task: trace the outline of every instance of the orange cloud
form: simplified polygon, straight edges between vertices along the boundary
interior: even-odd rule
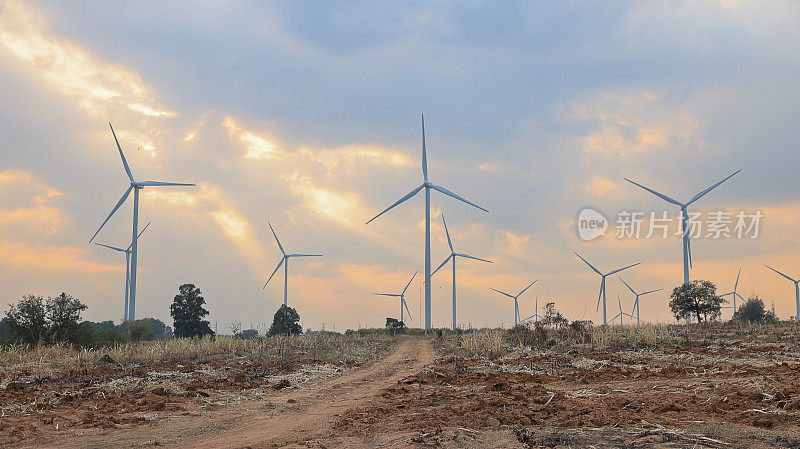
[[[118,264],[108,265],[85,260],[86,251],[74,247],[45,245],[11,242],[5,241],[0,243],[0,264],[10,267],[22,267],[56,271],[76,271],[93,273],[118,272],[123,269]]]
[[[621,192],[620,183],[599,175],[593,175],[589,181],[584,187],[584,190],[590,195],[598,197],[606,196],[610,194],[618,194]]]

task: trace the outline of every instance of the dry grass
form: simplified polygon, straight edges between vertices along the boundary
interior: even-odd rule
[[[358,363],[375,359],[387,351],[393,339],[384,335],[359,336],[355,335],[347,336],[324,334],[294,337],[278,336],[265,339],[245,340],[224,336],[194,340],[187,339],[119,344],[109,348],[93,349],[82,349],[67,345],[54,345],[30,347],[23,345],[0,347],[0,371],[5,377],[14,375],[43,376],[64,371],[85,369],[110,361],[123,367],[190,362],[199,363],[237,359],[248,359],[260,362],[279,361],[287,364],[303,361]]]

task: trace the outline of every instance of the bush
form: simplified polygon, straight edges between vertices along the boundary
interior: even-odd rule
[[[739,308],[734,314],[732,319],[738,321],[753,323],[760,322],[758,323],[765,322],[773,323],[778,321],[774,308],[774,303],[771,310],[767,310],[763,301],[756,295],[752,295]]]
[[[386,317],[386,323],[385,327],[389,330],[392,335],[394,335],[398,333],[402,333],[405,329],[406,326],[403,322],[391,317]]]

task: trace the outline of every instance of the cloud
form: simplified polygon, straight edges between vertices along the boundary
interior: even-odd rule
[[[260,160],[275,158],[279,153],[277,146],[271,141],[272,137],[264,137],[263,133],[259,134],[242,129],[232,117],[228,116],[223,119],[223,125],[228,131],[231,138],[237,139],[240,143],[244,145],[247,151],[244,155],[244,158]]]
[[[597,197],[603,197],[611,194],[618,195],[622,192],[622,183],[614,181],[606,177],[596,174],[591,176],[590,180],[584,185],[584,191],[590,195]]]
[[[93,273],[119,272],[122,268],[117,264],[109,265],[85,260],[87,250],[74,247],[24,243],[18,242],[0,241],[0,264],[7,267],[20,268],[31,268],[48,271],[73,271]]]
[[[523,235],[516,234],[510,231],[502,231],[502,234],[505,239],[507,243],[507,247],[508,251],[515,253],[519,252],[522,246],[527,243],[531,241],[531,234]]]

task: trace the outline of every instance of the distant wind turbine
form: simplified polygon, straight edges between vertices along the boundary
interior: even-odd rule
[[[538,294],[537,292],[535,303],[535,313],[532,315],[522,320],[522,322],[528,321],[528,320],[532,318],[536,318],[534,323],[538,323],[539,320],[544,318],[542,316],[538,314]]]
[[[520,321],[520,315],[519,310],[518,297],[522,295],[522,294],[539,280],[535,280],[521,291],[515,296],[493,288],[489,288],[496,292],[506,296],[514,300],[515,316],[514,323],[516,327]]]
[[[394,297],[400,297],[400,322],[404,322],[403,315],[403,311],[405,306],[405,311],[408,312],[408,317],[413,321],[410,311],[408,309],[407,304],[404,298],[406,292],[418,272],[417,270],[414,274],[408,283],[400,294],[378,293],[374,293],[374,295]]]
[[[681,210],[682,230],[683,259],[684,269],[684,278],[683,283],[686,284],[690,283],[689,273],[692,263],[691,249],[690,242],[689,220],[687,207],[708,193],[715,188],[741,171],[741,168],[720,181],[697,194],[684,204],[663,194],[637,183],[627,178],[625,180],[655,195],[668,202],[679,206]],[[691,322],[691,315],[687,312],[686,319],[687,324]]]
[[[598,299],[598,304],[596,308],[596,313],[599,309],[600,301],[602,298],[603,307],[603,311],[604,325],[607,325],[607,318],[606,295],[606,277],[616,273],[622,271],[640,264],[640,262],[621,268],[612,271],[606,274],[603,274],[586,260],[582,257],[576,252],[573,253],[587,264],[592,270],[602,277],[602,279]]]
[[[442,219],[446,233],[448,244],[452,253],[431,273],[431,277],[442,268],[448,261],[452,260],[452,312],[453,318],[452,327],[454,331],[457,327],[456,312],[456,258],[459,257],[476,260],[489,263],[493,263],[491,261],[460,253],[455,253],[444,216],[442,214]]]
[[[635,300],[633,308],[631,314],[628,315],[632,317],[633,312],[637,313],[636,314],[637,322],[637,327],[640,323],[639,302],[639,297],[642,296],[663,290],[664,289],[659,289],[648,291],[642,293],[638,293],[620,277],[619,279],[623,282],[626,286],[635,296]]]
[[[323,255],[319,254],[302,254],[298,253],[292,254],[287,254],[281,244],[274,230],[268,221],[268,224],[279,248],[282,253],[282,257],[271,275],[262,288],[265,288],[278,270],[283,264],[284,268],[284,298],[283,305],[287,305],[288,291],[288,263],[290,258],[295,257],[319,257]]]
[[[732,296],[733,300],[732,306],[720,307],[723,309],[728,308],[732,308],[734,315],[737,309],[736,306],[736,299],[737,297],[744,301],[746,300],[737,292],[739,279],[741,272],[741,266],[737,275],[737,276],[733,291],[719,296],[721,297]],[[722,315],[720,311],[720,322],[722,322]]]
[[[125,300],[123,320],[129,320],[129,291],[130,261],[131,249],[133,245],[133,242],[125,249],[95,242],[95,245],[101,246],[115,251],[124,253],[126,260],[126,267],[125,290],[124,296]],[[138,235],[137,239],[142,235],[152,222],[148,222],[147,224]]]
[[[425,233],[425,277],[424,281],[425,291],[425,330],[431,329],[431,282],[430,284],[431,270],[430,239],[430,190],[432,189],[468,204],[483,211],[488,213],[488,210],[469,201],[442,187],[431,183],[428,181],[426,148],[425,144],[424,115],[422,117],[422,163],[423,183],[417,187],[370,220],[365,223],[368,224],[390,210],[414,196],[423,189],[425,190],[425,212],[426,216],[425,223],[426,228]]]
[[[769,266],[765,265],[769,269],[779,274],[785,278],[791,281],[795,284],[796,300],[796,319],[800,322],[800,280],[796,280],[777,270]]]
[[[612,324],[618,317],[620,322],[619,324],[621,325],[623,324],[622,317],[624,316],[628,316],[632,318],[632,316],[631,315],[624,312],[623,311],[621,306],[621,302],[619,294],[618,295],[618,301],[619,313],[611,319]]]
[[[124,169],[130,181],[130,185],[107,217],[89,241],[91,243],[111,217],[122,206],[133,189],[134,195],[132,237],[132,244],[130,260],[129,305],[129,315],[128,320],[135,321],[135,308],[137,273],[138,245],[137,246],[138,224],[139,191],[146,187],[179,186],[195,186],[195,184],[185,183],[150,181],[145,181],[139,182],[135,181],[117,138],[110,122],[109,125],[120,154]]]

